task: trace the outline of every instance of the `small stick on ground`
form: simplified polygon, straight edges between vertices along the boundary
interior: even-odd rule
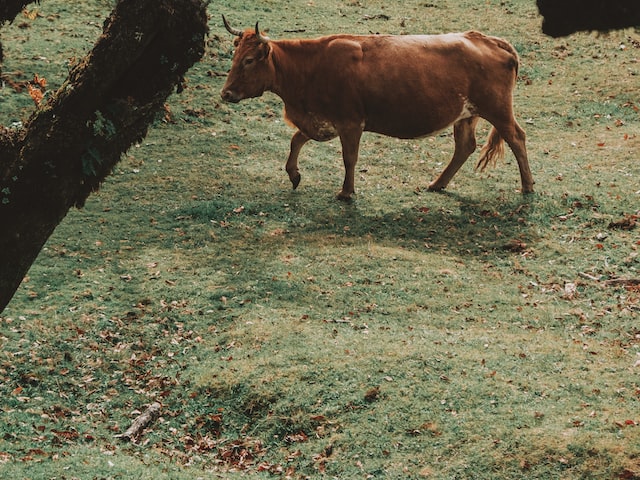
[[[129,428],[121,435],[116,435],[116,437],[126,441],[132,441],[136,440],[147,426],[156,420],[160,415],[161,404],[157,402],[153,402],[147,409],[147,410],[137,417]]]
[[[615,279],[611,279],[604,282],[606,286],[622,286],[627,287],[640,286],[640,278],[626,278],[628,279],[620,278]]]
[[[629,287],[633,287],[640,286],[640,278],[615,278],[602,281],[603,280],[603,275],[594,276],[583,272],[578,272],[579,276],[583,278],[597,282],[602,282],[600,285],[617,287],[618,286]]]

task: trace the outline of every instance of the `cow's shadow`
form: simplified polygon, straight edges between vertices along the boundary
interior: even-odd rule
[[[431,193],[420,195],[412,205],[394,209],[392,205],[385,207],[384,211],[375,211],[373,206],[359,198],[347,203],[329,197],[317,199],[296,192],[284,193],[269,197],[226,198],[222,195],[217,199],[184,208],[181,212],[192,221],[209,223],[210,219],[230,217],[231,222],[239,221],[239,216],[268,218],[267,223],[283,226],[288,239],[296,243],[327,242],[331,237],[355,240],[359,238],[409,248],[427,248],[454,255],[465,255],[508,254],[530,248],[537,242],[535,223],[529,216],[534,217],[538,198],[535,194],[526,196],[511,194],[496,198],[490,196],[472,197],[453,192]],[[234,213],[238,204],[244,205],[241,215]]]
[[[304,236],[323,234],[368,238],[382,242],[388,242],[407,247],[427,247],[462,255],[494,253],[510,253],[524,250],[536,243],[536,235],[528,217],[535,204],[535,195],[516,195],[500,200],[479,199],[451,192],[427,194],[413,206],[379,213],[373,212],[357,199],[349,203],[335,202],[315,207],[300,201],[291,203],[290,208],[303,210],[307,222],[302,226],[293,225],[288,232],[303,241]],[[436,202],[439,206],[430,208],[429,195],[444,195],[446,202]]]

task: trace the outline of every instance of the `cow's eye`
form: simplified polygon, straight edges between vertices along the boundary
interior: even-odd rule
[[[254,58],[252,57],[247,57],[246,59],[245,57],[244,64],[247,66],[253,64],[254,60]]]

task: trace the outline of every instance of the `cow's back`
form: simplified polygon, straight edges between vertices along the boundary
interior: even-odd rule
[[[410,138],[431,134],[446,128],[457,119],[468,114],[484,103],[493,103],[490,90],[485,87],[494,82],[514,81],[513,66],[513,57],[508,51],[498,46],[494,40],[476,32],[448,35],[367,37],[362,39],[363,59],[358,74],[352,78],[359,85],[352,90],[358,92],[366,115],[365,129],[392,136]]]
[[[298,87],[288,89],[296,92],[296,99],[304,103],[304,110],[294,111],[294,104],[286,105],[292,116],[311,114],[332,123],[348,121],[364,123],[365,130],[401,138],[413,138],[432,134],[446,128],[458,119],[482,110],[483,104],[495,104],[490,84],[515,81],[514,68],[517,64],[517,54],[506,41],[472,31],[463,33],[395,36],[391,35],[335,35],[301,42],[297,45],[296,58],[290,57],[291,69],[296,69],[296,76],[303,80]]]

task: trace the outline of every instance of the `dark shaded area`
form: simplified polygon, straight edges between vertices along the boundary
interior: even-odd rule
[[[537,0],[539,12],[544,18],[542,26],[543,33],[555,37],[563,36],[580,31],[596,31],[605,32],[610,30],[640,26],[640,0]]]
[[[23,0],[2,0],[0,3],[0,22],[8,21],[12,21],[24,8],[24,7],[30,3],[40,3],[36,0],[31,0],[27,1]]]
[[[204,39],[208,29],[205,3],[200,0],[120,0],[109,18],[105,21],[103,33],[90,53],[72,69],[67,80],[51,98],[33,114],[22,129],[0,129],[0,312],[5,308],[47,239],[72,206],[81,207],[91,192],[96,190],[128,148],[143,138],[169,95],[182,85],[184,73],[204,54]]]

